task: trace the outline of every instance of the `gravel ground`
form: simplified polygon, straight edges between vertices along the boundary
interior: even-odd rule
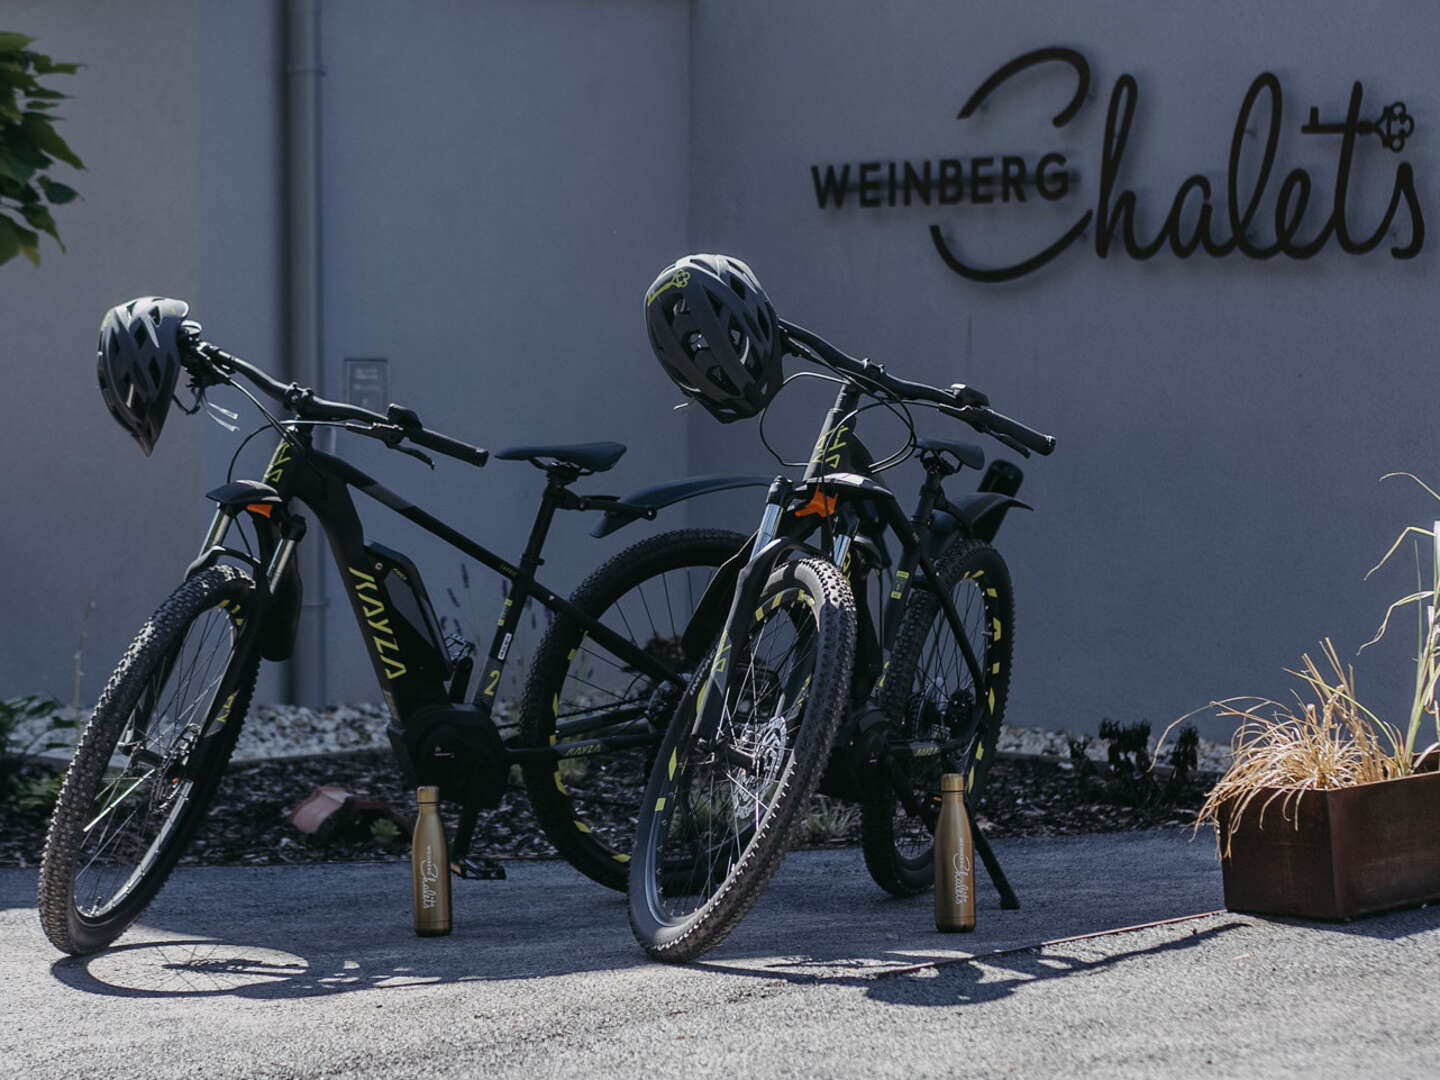
[[[389,750],[384,731],[389,717],[382,704],[360,703],[313,709],[297,706],[262,705],[253,707],[244,724],[233,759],[238,761],[368,750]],[[1107,762],[1106,744],[1095,736],[1078,736],[1069,732],[1003,725],[998,744],[999,751],[1070,759],[1072,742],[1082,742],[1084,755],[1097,764]],[[1198,768],[1202,771],[1222,773],[1230,761],[1229,745],[1201,740],[1198,749]],[[82,728],[88,713],[82,709],[62,708],[57,715],[77,723],[75,730],[57,732],[58,742],[73,741],[74,732]],[[39,722],[17,731],[16,741],[21,744],[41,733]],[[496,706],[496,721],[503,729],[509,717],[504,701]],[[56,753],[68,761],[68,752]]]
[[[192,865],[251,865],[406,859],[414,793],[404,786],[383,735],[385,715],[378,706],[343,706],[327,710],[263,707],[245,723],[235,759],[222,784],[206,825],[181,863]],[[1186,778],[1162,781],[1109,765],[1105,743],[1060,733],[1006,727],[977,818],[988,834],[996,837],[1069,835],[1189,824],[1228,754],[1227,748],[1202,743],[1198,771]],[[552,857],[554,852],[537,827],[522,790],[517,785],[496,810],[483,813],[477,833],[476,854],[497,857]],[[337,786],[374,804],[347,827],[320,840],[297,831],[287,817],[297,802],[321,785]],[[7,828],[0,837],[0,866],[34,866],[42,849],[49,813],[34,807],[6,807]],[[817,795],[801,842],[816,846],[858,844],[858,809]]]

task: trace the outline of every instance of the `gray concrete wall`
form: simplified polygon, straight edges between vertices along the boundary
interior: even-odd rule
[[[7,613],[0,656],[0,697],[44,691],[70,701],[76,686],[74,655],[84,634],[79,698],[91,703],[128,641],[176,580],[199,542],[191,502],[206,489],[202,426],[173,422],[149,460],[109,416],[96,389],[95,352],[99,320],[107,307],[139,294],[193,295],[200,261],[197,141],[202,127],[197,104],[196,8],[174,0],[122,4],[15,0],[0,11],[0,24],[38,38],[33,47],[58,59],[85,63],[78,75],[47,80],[73,97],[62,105],[62,133],[87,167],[82,173],[60,167],[54,175],[79,190],[83,199],[58,209],[55,215],[67,254],[43,237],[40,268],[18,258],[0,268],[0,317],[6,326],[0,356],[8,382],[0,445],[9,511],[0,527],[0,563],[5,566]]]
[[[1176,5],[1042,2],[1002,5],[735,2],[695,7],[690,233],[694,247],[748,258],[783,315],[913,378],[980,385],[1000,409],[1059,435],[1057,454],[1029,462],[1024,492],[1038,512],[1013,515],[1000,536],[1018,591],[1018,640],[1011,717],[1021,723],[1092,728],[1102,717],[1163,724],[1217,696],[1288,693],[1282,671],[1329,634],[1347,657],[1372,634],[1389,602],[1414,585],[1413,558],[1366,584],[1361,579],[1405,523],[1436,516],[1428,497],[1380,474],[1404,468],[1437,480],[1433,414],[1424,405],[1440,318],[1433,303],[1440,144],[1433,133],[1440,97],[1433,59],[1440,25],[1433,5],[1400,2],[1367,6],[1305,3]],[[1398,162],[1410,161],[1431,234],[1418,258],[1396,262],[1385,250],[1410,239],[1405,213],[1380,251],[1354,258],[1332,243],[1311,260],[1097,256],[1094,229],[1048,269],[1005,285],[980,285],[953,274],[928,236],[931,223],[976,262],[999,265],[1040,248],[1096,203],[1106,107],[1118,76],[1133,73],[1141,94],[1118,182],[1138,193],[1140,235],[1154,236],[1182,179],[1198,171],[1217,188],[1217,238],[1226,236],[1223,190],[1233,125],[1246,89],[1261,71],[1277,72],[1284,89],[1283,137],[1256,231],[1272,237],[1275,193],[1284,172],[1303,164],[1315,179],[1304,238],[1318,233],[1333,195],[1340,138],[1299,133],[1312,104],[1325,120],[1343,119],[1353,80],[1365,83],[1363,118],[1403,99],[1418,128],[1399,156],[1362,137],[1349,201],[1351,229],[1368,237],[1384,213]],[[1063,150],[1080,175],[1077,195],[1054,203],[890,207],[820,211],[808,171],[814,164],[1049,152]],[[1050,126],[1075,83],[1062,69],[1036,70],[1006,86],[970,121],[956,115],[985,76],[1016,56],[1049,44],[1078,48],[1093,67],[1091,98],[1065,129]],[[1403,620],[1389,646],[1358,659],[1361,695],[1393,719],[1409,692],[1414,620]],[[751,426],[722,427],[692,419],[692,460],[698,468],[767,463]],[[769,428],[793,455],[807,451],[827,396],[798,387]],[[931,414],[920,430],[963,437],[966,429]],[[876,450],[898,429],[879,421],[868,427]],[[914,488],[914,466],[896,482]]]
[[[416,408],[428,424],[493,448],[516,442],[620,439],[633,447],[616,471],[587,489],[622,492],[685,473],[686,435],[668,386],[655,377],[638,326],[647,274],[686,248],[689,8],[673,0],[529,4],[517,2],[392,4],[337,0],[324,5],[321,45],[325,353],[320,392],[342,397],[345,356],[387,357],[392,398]],[[7,5],[0,24],[38,36],[38,48],[88,65],[77,78],[53,80],[68,92],[65,133],[89,168],[73,180],[85,199],[56,214],[70,254],[47,245],[41,269],[19,260],[0,268],[0,311],[6,318],[4,358],[26,401],[7,418],[2,437],[14,512],[0,531],[0,557],[11,569],[11,627],[0,655],[0,694],[76,694],[72,654],[86,632],[79,700],[91,702],[140,622],[177,582],[209,515],[202,493],[220,481],[239,439],[204,419],[172,415],[150,460],[106,415],[94,383],[94,336],[105,307],[147,290],[187,298],[210,338],[278,373],[285,359],[283,4],[206,1],[110,5],[64,1]],[[527,465],[496,462],[481,472],[443,461],[435,474],[410,459],[346,443],[360,465],[506,556],[519,555],[542,477]],[[416,556],[440,610],[487,629],[500,590],[480,574],[462,613],[447,605],[446,586],[459,588],[460,557],[378,508],[364,515],[372,537]],[[657,528],[683,523],[683,512],[601,542],[585,535],[592,517],[561,515],[542,577],[565,592],[609,553]],[[377,694],[351,614],[331,577],[329,690],[333,700],[373,700]],[[242,436],[256,414],[237,394],[214,397],[242,414]],[[259,701],[282,692],[274,672],[261,681]],[[259,439],[249,469],[269,451]]]
[[[687,205],[688,9],[673,0],[633,0],[621,3],[433,2],[406,6],[353,0],[323,9],[325,387],[336,394],[344,357],[387,357],[391,398],[416,408],[428,425],[485,446],[614,439],[633,448],[612,473],[585,483],[581,490],[622,492],[684,474],[685,436],[668,384],[656,378],[643,335],[641,298],[651,270],[684,249]],[[380,479],[506,557],[519,557],[544,478],[526,463],[493,461],[482,471],[443,461],[436,472],[375,446],[359,445],[354,459]],[[473,574],[469,600],[460,582],[460,555],[383,509],[361,507],[369,537],[416,557],[439,613],[460,617],[488,639],[500,603],[499,578]],[[587,536],[591,515],[561,514],[556,522],[541,579],[567,592],[606,555],[644,534],[634,526],[601,543]],[[330,696],[373,700],[375,683],[337,579],[332,579]],[[522,640],[507,679],[518,672],[530,643]],[[462,598],[460,612],[448,601],[447,586]],[[679,513],[656,527],[683,523]]]

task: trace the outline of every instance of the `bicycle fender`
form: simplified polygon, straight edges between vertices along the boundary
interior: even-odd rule
[[[993,540],[1008,510],[1013,507],[1029,510],[1033,509],[1030,505],[1009,495],[993,492],[978,492],[948,500],[946,510],[937,510],[932,521],[932,558],[950,533],[962,526],[967,534],[987,542]]]
[[[294,649],[303,598],[303,585],[297,559],[291,558],[276,587],[271,591],[265,606],[259,634],[260,654],[265,661],[278,662],[289,659]],[[254,521],[260,548],[261,567],[257,567],[257,583],[269,583],[264,567],[268,566],[280,541],[280,531],[269,517],[256,517]],[[243,481],[229,486],[238,488],[245,484],[255,485],[253,481]]]
[[[606,509],[601,519],[590,532],[596,538],[607,536],[639,518],[653,518],[657,510],[704,494],[752,486],[768,486],[774,477],[735,475],[715,475],[682,479],[639,490],[616,501],[611,508]]]
[[[775,538],[751,560],[754,536],[713,575],[681,638],[682,647],[691,662],[698,662],[724,628],[733,611],[749,611],[758,604],[760,595],[774,568],[782,559],[796,552],[805,555],[819,555],[813,548],[798,540],[782,537]]]
[[[303,586],[297,562],[292,560],[281,577],[278,589],[273,594],[269,593],[265,561],[249,553],[217,544],[204,552],[186,568],[186,580],[226,559],[231,559],[245,563],[249,567],[263,606],[263,613],[258,634],[262,659],[274,662],[288,659],[293,651],[303,597]],[[262,551],[266,557],[274,550],[276,530],[257,523]]]
[[[749,561],[755,537],[753,532],[750,539],[713,574],[681,638],[682,649],[690,662],[697,664],[722,628],[730,607],[730,602],[739,573]]]
[[[261,655],[265,660],[276,662],[289,659],[293,651],[303,599],[303,584],[296,561],[292,559],[282,574],[279,585],[265,614],[261,629]]]

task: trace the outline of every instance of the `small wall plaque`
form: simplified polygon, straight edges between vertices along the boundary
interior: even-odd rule
[[[346,382],[346,399],[351,404],[377,412],[384,413],[390,400],[388,381],[388,361],[383,358],[345,358]]]

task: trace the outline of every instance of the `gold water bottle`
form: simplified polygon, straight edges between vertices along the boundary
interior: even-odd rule
[[[451,902],[447,848],[444,827],[438,812],[439,788],[434,786],[423,786],[417,789],[418,812],[412,840],[412,869],[415,933],[421,936],[436,936],[449,934],[451,930]]]
[[[963,932],[973,930],[976,924],[974,889],[974,855],[973,838],[963,799],[965,783],[961,774],[947,773],[941,777],[941,808],[935,831],[933,849],[935,874],[934,911],[937,930],[945,932]]]

